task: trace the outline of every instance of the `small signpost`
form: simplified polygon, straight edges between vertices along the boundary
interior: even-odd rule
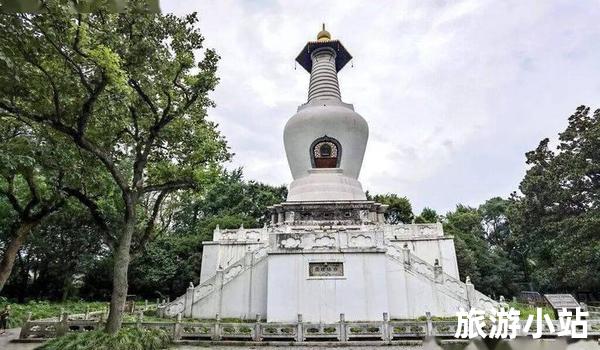
[[[558,316],[558,312],[564,308],[574,313],[576,308],[580,307],[580,305],[574,297],[570,294],[545,294],[544,296],[548,302],[554,310],[556,318]]]

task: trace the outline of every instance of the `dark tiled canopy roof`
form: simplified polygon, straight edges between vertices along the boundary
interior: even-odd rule
[[[296,61],[306,70],[310,73],[312,69],[312,64],[311,53],[318,48],[329,47],[335,50],[337,54],[336,57],[336,70],[339,72],[352,58],[352,57],[339,40],[328,40],[324,41],[312,41],[308,42],[296,58]]]

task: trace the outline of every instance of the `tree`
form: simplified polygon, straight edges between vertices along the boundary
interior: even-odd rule
[[[529,276],[540,289],[551,291],[591,291],[600,289],[600,277],[597,273],[600,269],[600,203],[600,120],[600,109],[591,113],[589,107],[581,106],[569,118],[569,125],[559,136],[559,143],[556,149],[551,148],[549,139],[543,139],[536,149],[525,154],[529,168],[519,187],[521,194],[514,194],[511,199],[512,205],[509,216],[515,236],[515,241],[518,251],[522,253],[521,261]]]
[[[56,138],[80,150],[84,155],[103,168],[102,175],[112,182],[114,191],[108,194],[98,193],[91,187],[73,194],[90,209],[96,220],[111,229],[107,235],[114,262],[110,311],[106,328],[108,333],[115,333],[121,326],[123,309],[128,287],[128,271],[132,249],[138,249],[155,236],[155,223],[164,202],[176,191],[197,188],[214,176],[217,164],[229,158],[225,142],[216,129],[216,124],[206,119],[206,108],[212,106],[207,94],[217,85],[216,68],[218,57],[213,50],[203,49],[203,38],[196,26],[198,17],[194,14],[180,18],[170,15],[143,15],[144,1],[130,1],[125,12],[117,15],[104,12],[74,15],[68,4],[51,1],[42,3],[44,14],[28,15],[24,14],[2,15],[0,22],[0,113],[44,128],[57,134]],[[112,201],[116,193],[120,200],[115,206],[121,214],[116,222],[107,220],[101,209],[104,198]],[[202,54],[201,60],[196,64],[196,54]],[[79,178],[84,185],[87,179]]]
[[[479,206],[479,210],[482,216],[486,242],[487,241],[492,247],[498,247],[507,252],[511,252],[514,247],[510,224],[507,215],[511,204],[509,200],[499,197],[495,197],[488,200],[483,204]]]
[[[262,227],[270,218],[267,207],[285,200],[287,193],[286,186],[273,186],[244,180],[241,168],[230,172],[226,171],[213,183],[202,192],[189,192],[181,196],[170,226],[172,229],[161,238],[149,244],[146,254],[135,261],[132,265],[132,293],[149,297],[156,297],[157,291],[162,299],[167,295],[174,297],[184,294],[190,282],[198,283],[203,246],[201,242],[210,240],[217,225],[224,230],[238,228],[242,225],[247,228]]]
[[[266,207],[286,201],[287,193],[287,186],[279,186],[275,187],[254,181],[244,181],[241,168],[230,172],[225,170],[218,179],[205,188],[205,192],[191,192],[182,197],[181,204],[174,218],[174,226],[176,231],[183,232],[198,232],[202,230],[203,221],[215,216],[222,217],[234,216],[239,218],[238,223],[244,222],[245,227],[259,227],[271,220]]]
[[[0,291],[2,291],[12,271],[18,253],[31,231],[36,227],[47,217],[64,205],[65,196],[61,188],[64,176],[58,164],[48,160],[54,158],[54,149],[50,148],[40,147],[46,141],[35,136],[35,130],[21,123],[0,116],[0,195],[9,206],[11,210],[5,212],[8,228],[1,240],[3,244],[3,253],[0,262]]]
[[[447,213],[444,224],[445,233],[454,236],[458,266],[460,275],[464,277],[469,276],[477,289],[488,295],[501,295],[510,296],[515,294],[517,287],[515,283],[520,277],[519,271],[506,253],[501,248],[493,247],[486,239],[486,232],[483,225],[484,217],[481,210],[461,205],[457,205],[456,211]]]
[[[385,218],[387,223],[392,224],[397,224],[402,223],[407,224],[412,223],[414,216],[410,202],[407,197],[400,197],[396,194],[389,193],[382,195],[376,195],[372,197],[372,200],[389,206],[385,214]]]
[[[425,207],[419,215],[414,219],[414,223],[436,223],[440,221],[440,217],[439,216],[435,210],[427,207]]]

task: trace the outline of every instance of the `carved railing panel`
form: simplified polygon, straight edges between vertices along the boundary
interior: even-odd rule
[[[254,339],[255,335],[256,329],[253,324],[247,323],[222,323],[220,325],[221,337],[224,339]]]
[[[260,324],[260,339],[287,339],[296,338],[297,334],[297,324]]]
[[[216,323],[181,323],[180,326],[181,331],[180,335],[181,339],[209,339],[214,337],[216,327]]]
[[[305,340],[309,339],[330,338],[341,339],[341,324],[331,324],[309,323],[303,323],[303,334]]]
[[[411,321],[391,321],[389,324],[391,336],[392,339],[397,338],[421,338],[425,336],[427,332],[427,322]]]
[[[457,327],[458,323],[457,319],[453,321],[432,321],[432,335],[439,337],[454,337]]]
[[[374,322],[367,322],[363,323],[351,323],[345,324],[346,331],[346,335],[348,339],[359,338],[363,338],[384,339],[385,325],[384,323]]]

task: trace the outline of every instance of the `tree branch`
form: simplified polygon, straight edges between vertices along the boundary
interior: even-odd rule
[[[172,181],[169,181],[162,184],[156,185],[149,185],[141,189],[141,193],[145,193],[168,190],[169,191],[174,191],[182,189],[191,189],[197,187],[196,182],[192,180],[176,180]]]
[[[37,205],[40,203],[40,198],[39,193],[37,187],[33,178],[33,174],[25,174],[24,177],[27,183],[29,190],[31,194],[31,198],[29,202],[27,204],[23,211],[23,216],[26,217],[30,217],[31,210]]]
[[[27,118],[43,124],[49,124],[54,129],[73,139],[77,145],[94,155],[102,162],[110,173],[121,190],[125,192],[129,191],[129,187],[126,180],[119,171],[113,160],[101,149],[86,139],[84,135],[79,134],[78,131],[66,125],[60,121],[47,116],[31,114],[20,109],[0,101],[0,108],[20,119],[19,116],[22,115]]]
[[[155,226],[156,220],[160,211],[162,203],[167,196],[172,190],[167,189],[160,192],[157,197],[154,203],[152,213],[147,223],[143,234],[139,241],[137,246],[134,250],[142,248],[151,236],[153,230]]]
[[[14,175],[10,177],[6,176],[6,179],[8,183],[8,189],[6,190],[1,190],[0,193],[6,197],[13,208],[19,215],[23,215],[24,211],[15,195],[13,194],[14,188],[13,179]]]
[[[100,82],[95,87],[86,101],[83,105],[81,113],[78,119],[78,134],[83,135],[91,114],[94,105],[97,99],[108,83],[106,76],[102,72]]]
[[[129,83],[134,89],[142,99],[149,107],[151,110],[153,114],[157,115],[159,113],[151,100],[143,90],[137,81],[133,79],[129,79]]]
[[[87,207],[93,219],[97,225],[105,235],[108,243],[112,248],[116,239],[111,233],[106,219],[102,213],[100,208],[95,201],[85,194],[79,190],[74,188],[68,188],[66,187],[62,190],[69,195],[75,198],[83,205]]]
[[[52,40],[50,38],[47,32],[45,32],[36,22],[32,21],[24,14],[21,18],[37,28],[43,35],[42,36],[70,65],[72,70],[78,75],[82,84],[88,92],[92,93],[93,89],[89,84],[81,67],[74,62],[72,58],[68,55]]]

